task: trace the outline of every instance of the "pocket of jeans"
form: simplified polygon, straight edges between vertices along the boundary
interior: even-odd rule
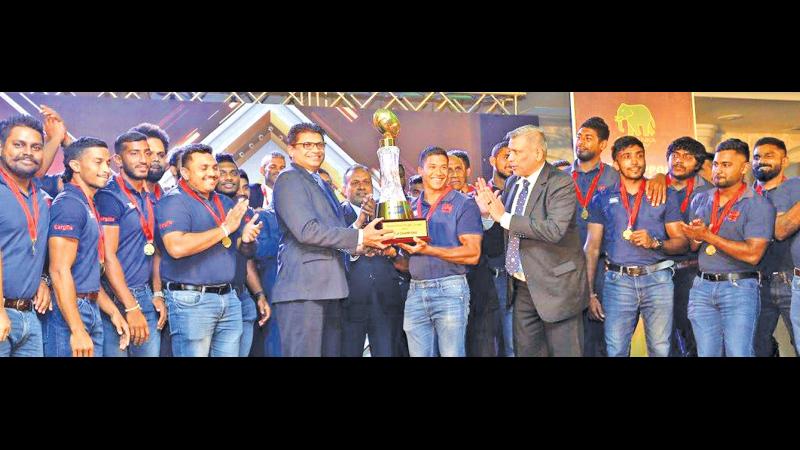
[[[658,271],[653,274],[653,279],[658,283],[667,283],[672,280],[673,272],[669,269]]]
[[[792,290],[795,290],[800,291],[800,276],[793,276],[791,284]]]
[[[193,307],[199,304],[202,297],[202,293],[198,292],[190,291],[173,291],[171,296],[174,304],[180,307]]]
[[[618,278],[621,276],[620,273],[611,271],[606,271],[605,276],[605,281],[608,282],[615,282],[620,279]]]
[[[733,287],[737,289],[750,290],[758,290],[759,288],[758,280],[753,278],[749,278],[747,279],[743,279],[735,281],[729,281],[729,284]]]

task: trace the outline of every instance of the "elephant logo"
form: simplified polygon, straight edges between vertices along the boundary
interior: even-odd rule
[[[638,137],[651,137],[655,135],[655,121],[652,114],[648,108],[644,104],[630,105],[623,103],[618,108],[615,118],[619,132]],[[623,122],[627,122],[627,134],[623,126]]]

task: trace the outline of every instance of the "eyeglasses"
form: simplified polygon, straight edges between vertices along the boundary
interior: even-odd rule
[[[296,147],[302,147],[305,151],[311,150],[315,148],[319,150],[324,150],[325,146],[325,142],[304,142],[302,143],[296,143],[292,145]]]

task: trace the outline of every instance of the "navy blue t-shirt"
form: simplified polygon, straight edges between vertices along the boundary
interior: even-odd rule
[[[78,239],[78,250],[71,271],[77,293],[88,293],[100,291],[100,262],[98,248],[100,233],[98,221],[91,210],[87,198],[78,186],[65,182],[64,189],[54,200],[51,207],[49,237],[62,237]]]
[[[246,264],[248,259],[252,259],[245,256],[238,251],[236,254],[236,267],[233,283],[234,287],[245,287],[242,289],[246,289],[245,282],[246,284]],[[253,209],[248,207],[239,229],[235,232],[237,242],[241,236],[241,233],[246,223],[252,219],[255,213]],[[261,213],[259,216],[259,222],[265,219]],[[237,293],[241,296],[241,291]]]
[[[779,241],[773,238],[772,242],[768,246],[764,256],[759,265],[759,270],[764,274],[771,274],[775,272],[792,272],[793,268],[793,264],[791,250],[791,240]],[[777,205],[775,204],[776,188],[768,191],[762,191],[763,197],[767,199],[775,207],[777,213]]]
[[[686,207],[681,213],[684,222],[688,224],[691,211],[691,203],[698,194],[714,188],[712,184],[708,182],[699,175],[695,175],[695,181],[693,189]],[[676,201],[679,206],[683,204],[687,194],[687,188],[685,187],[679,190],[672,186],[668,186],[668,195],[672,194],[676,196]],[[698,259],[698,254],[689,250],[687,253],[679,255],[670,255],[670,259],[675,261],[694,260]]]
[[[232,283],[234,278],[236,265],[236,233],[231,235],[232,245],[226,249],[220,242],[201,253],[177,259],[173,258],[166,250],[163,243],[163,236],[175,231],[191,233],[200,233],[219,227],[209,211],[198,201],[191,197],[180,188],[176,188],[163,196],[156,206],[156,218],[159,230],[157,241],[162,254],[161,277],[164,281],[200,285],[210,285]],[[226,212],[234,206],[234,201],[213,191],[208,200],[200,199],[217,214],[214,197],[219,197]]]
[[[666,254],[659,250],[649,249],[634,245],[631,241],[625,240],[621,234],[628,228],[628,215],[621,198],[619,184],[595,195],[590,205],[588,222],[603,225],[603,238],[609,262],[619,265],[634,266],[652,265],[667,258]],[[649,232],[650,236],[663,241],[669,238],[664,224],[675,222],[681,222],[682,218],[676,195],[668,192],[666,203],[654,207],[648,202],[644,193],[636,221],[633,225],[632,231],[645,229]],[[636,195],[627,194],[630,207],[634,207]]]
[[[786,213],[800,201],[800,178],[795,177],[787,180],[778,187],[771,196],[775,206],[777,213]],[[790,252],[794,267],[800,267],[800,232],[796,232],[793,236],[791,236],[783,242],[790,242]]]
[[[144,192],[139,193],[126,181],[127,188],[137,202],[139,210],[135,206],[122,191],[115,178],[103,189],[99,190],[95,196],[96,205],[102,226],[115,226],[119,228],[119,237],[117,253],[128,287],[141,287],[151,280],[153,257],[145,255],[144,247],[147,242],[141,225],[139,209],[149,222],[148,210],[145,203],[145,198],[152,198],[150,194]]]
[[[718,235],[728,240],[741,241],[752,238],[772,240],[774,232],[775,209],[768,200],[756,194],[752,188],[748,187],[730,211],[726,220],[722,223]],[[703,242],[699,249],[699,268],[700,272],[720,273],[757,271],[757,267],[731,257],[718,248],[715,254],[710,256],[706,254],[705,250],[709,243]],[[690,221],[699,218],[709,227],[714,196],[717,189],[715,188],[699,194],[692,202],[691,209]],[[720,214],[725,207],[721,206],[716,214]]]
[[[598,174],[602,165],[603,172],[599,179],[592,197],[596,197],[600,193],[619,186],[620,179],[619,172],[611,166],[601,162],[594,168],[587,172],[580,171],[579,162],[577,159],[565,172],[572,176],[573,171],[578,173],[576,182],[584,198],[588,193],[594,179]],[[584,220],[581,216],[583,207],[578,201],[576,208],[576,219],[582,246],[586,241],[588,230],[589,219]],[[601,254],[606,252],[605,242],[601,248]],[[589,204],[592,204],[590,199]]]
[[[28,229],[28,224],[24,210],[2,177],[0,177],[0,244],[0,251],[2,255],[3,294],[4,298],[24,298],[29,299],[35,296],[39,285],[45,262],[47,249],[47,242],[50,214],[47,194],[40,189],[34,180],[32,191],[27,194],[20,190],[32,217],[34,216],[33,199],[35,194],[38,204],[39,216],[36,229],[37,233],[37,240],[34,248]]]
[[[461,246],[458,236],[470,234],[482,236],[483,230],[479,208],[475,200],[459,192],[453,190],[442,198],[437,208],[428,222],[428,230],[431,240],[428,244],[438,247],[452,248]],[[451,263],[435,257],[419,254],[410,256],[409,269],[412,279],[417,280],[428,280],[441,278],[454,275],[462,275],[467,273],[468,269],[466,265]],[[424,200],[424,192],[410,206],[416,215],[417,202],[422,201],[422,218],[426,217],[431,206]]]

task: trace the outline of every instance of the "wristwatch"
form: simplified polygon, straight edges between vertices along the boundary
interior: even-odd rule
[[[663,247],[663,241],[662,241],[657,238],[653,238],[654,243],[655,243],[653,247],[651,247],[655,250],[661,250]]]
[[[46,274],[42,274],[41,277],[41,281],[43,281],[49,288],[52,285],[50,277]]]
[[[163,293],[164,292],[160,290],[158,291],[153,292],[153,297],[161,297],[162,299],[165,298]]]

